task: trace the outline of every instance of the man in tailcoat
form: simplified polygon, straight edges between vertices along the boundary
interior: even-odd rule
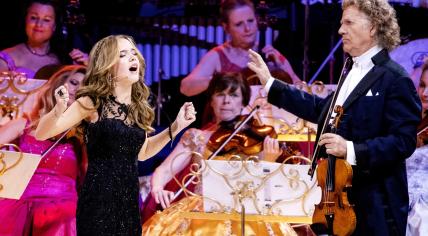
[[[390,59],[388,52],[399,44],[399,30],[394,9],[388,4],[387,0],[343,0],[342,5],[343,13],[339,32],[343,40],[343,49],[352,59],[352,66],[347,74],[343,83],[338,85],[337,98],[333,105],[341,105],[345,111],[336,133],[321,133],[320,129],[325,121],[333,96],[329,96],[325,99],[306,93],[272,78],[262,59],[257,53],[250,51],[249,67],[256,72],[268,93],[269,102],[309,121],[318,123],[318,144],[323,152],[343,159],[352,165],[354,173],[351,190],[348,196],[354,207],[357,219],[357,224],[353,235],[405,235],[408,210],[408,193],[405,160],[414,152],[416,145],[416,129],[421,117],[421,104],[412,81],[402,67]]]

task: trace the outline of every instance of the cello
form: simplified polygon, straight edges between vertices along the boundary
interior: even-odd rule
[[[266,33],[269,26],[275,24],[278,20],[274,17],[269,17],[268,14],[269,7],[266,1],[259,1],[259,2],[256,8],[258,15],[257,20],[259,32],[259,37],[258,41],[257,50],[260,54],[263,54],[262,50],[266,45]],[[267,58],[263,57],[267,65],[272,76],[277,79],[289,84],[294,83],[289,73],[278,66],[275,62],[275,58],[271,55]],[[247,67],[247,68],[243,69],[242,73],[245,79],[247,77],[247,82],[251,85],[260,85],[259,79],[253,71]]]

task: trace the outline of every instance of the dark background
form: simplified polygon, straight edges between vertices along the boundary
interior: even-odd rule
[[[195,1],[189,0],[176,1],[168,0],[147,1],[139,0],[81,0],[79,9],[70,8],[70,0],[59,0],[62,6],[63,16],[65,16],[67,11],[85,18],[85,23],[72,25],[68,24],[67,19],[63,20],[61,29],[69,32],[79,34],[77,46],[88,52],[94,42],[109,34],[124,33],[134,36],[137,42],[153,41],[156,35],[148,34],[152,31],[146,21],[156,18],[163,20],[197,17],[218,19],[218,5],[220,1],[206,0]],[[274,29],[279,30],[280,34],[274,46],[282,52],[290,61],[297,74],[303,79],[303,61],[305,25],[305,6],[298,1],[282,0],[265,1],[269,7],[268,17],[277,17],[277,22],[271,25]],[[311,77],[339,39],[337,32],[341,15],[340,3],[314,4],[309,7],[309,39],[307,43],[308,48],[309,68],[307,80]],[[16,0],[1,2],[2,13],[0,17],[1,26],[0,37],[0,48],[10,47],[25,40],[24,27],[24,11],[26,4],[26,0]],[[394,4],[400,24],[403,43],[415,39],[428,37],[428,28],[425,24],[428,20],[428,9]],[[340,48],[335,54],[336,62],[334,67],[335,75],[330,78],[328,68],[324,70],[319,79],[325,82],[335,81],[341,66],[342,52]],[[143,4],[153,7],[147,12],[141,11]],[[257,7],[260,1],[253,1]],[[207,44],[207,49],[211,48]]]
[[[81,0],[79,7],[67,0],[61,0],[63,20],[56,27],[64,32],[64,41],[70,42],[82,50],[88,52],[93,44],[98,40],[107,35],[120,33],[132,35],[139,42],[155,42],[161,33],[167,43],[172,42],[177,39],[174,35],[156,32],[153,28],[153,21],[168,21],[201,17],[205,19],[212,19],[215,23],[218,19],[219,0],[202,0],[198,1],[192,0],[173,1],[169,0],[148,1],[136,0]],[[269,8],[267,14],[270,19],[275,18],[277,22],[270,24],[273,28],[279,30],[280,34],[274,46],[288,58],[298,76],[308,81],[316,71],[334,46],[340,38],[337,32],[341,15],[341,4],[333,0],[331,4],[319,4],[310,5],[308,9],[299,1],[273,0],[266,2]],[[2,1],[0,19],[1,28],[0,35],[0,49],[10,47],[25,40],[24,21],[26,0],[15,0],[13,1]],[[394,4],[398,17],[403,43],[420,38],[428,38],[428,9]],[[182,102],[187,100],[198,101],[204,101],[203,97],[187,98],[179,93],[179,85],[182,77],[162,81],[162,89],[166,98],[168,98],[162,106],[162,119],[158,130],[167,126],[169,119],[174,118]],[[343,59],[343,53],[340,47],[334,55],[333,59],[322,71],[317,79],[327,83],[337,83]],[[309,11],[308,33],[309,37],[306,43],[308,54],[306,78],[303,74],[305,37],[305,10]],[[141,169],[143,174],[147,173],[143,170],[151,170],[170,150],[171,146],[168,146],[158,159],[146,164]],[[73,22],[67,14],[78,18],[85,21]],[[153,83],[151,87],[153,92],[157,92],[157,84]],[[213,46],[200,42],[196,42],[209,49]],[[260,1],[253,1],[257,7]],[[70,44],[65,42],[65,46]]]

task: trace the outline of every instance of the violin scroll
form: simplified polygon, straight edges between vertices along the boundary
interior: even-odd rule
[[[339,128],[340,119],[342,118],[343,114],[344,110],[343,112],[343,107],[339,105],[336,105],[334,108],[334,113],[335,111],[336,115],[334,118],[331,126],[332,130],[337,130],[338,126]]]

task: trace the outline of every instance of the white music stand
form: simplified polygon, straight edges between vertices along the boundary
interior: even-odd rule
[[[12,151],[0,150],[0,198],[20,199],[36,169],[42,157],[41,155],[32,154]]]
[[[315,205],[321,200],[321,189],[317,187],[315,178],[311,180],[308,174],[309,165],[297,165],[276,163],[261,161],[257,163],[244,161],[235,161],[209,160],[204,163],[207,165],[202,174],[202,194],[204,201],[204,212],[220,212],[219,204],[225,209],[230,211],[241,212],[240,197],[245,208],[245,214],[270,215],[277,215],[291,217],[312,217]]]

